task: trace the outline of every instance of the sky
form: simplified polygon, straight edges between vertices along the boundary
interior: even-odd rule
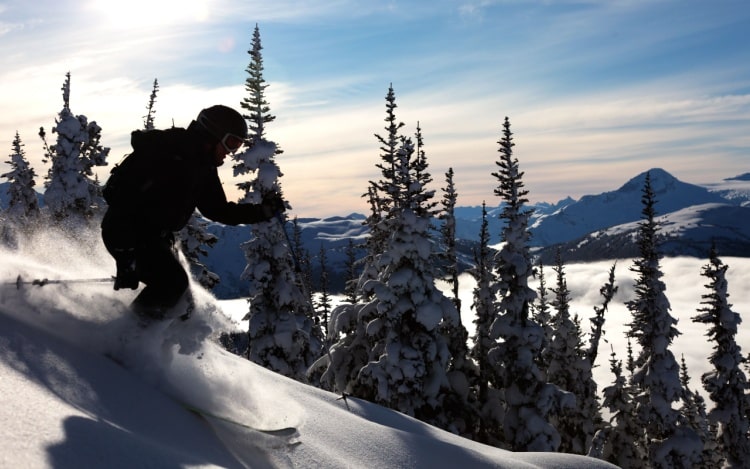
[[[243,97],[253,28],[260,26],[268,101],[276,118],[266,133],[285,152],[276,159],[282,171],[282,188],[297,217],[320,217],[368,212],[364,195],[370,180],[378,179],[379,145],[374,134],[384,135],[385,97],[391,84],[396,94],[396,116],[411,137],[420,123],[435,191],[445,186],[445,173],[453,167],[459,205],[497,204],[496,160],[503,120],[508,116],[530,202],[551,202],[617,189],[631,178],[651,168],[661,167],[687,183],[712,183],[747,172],[750,149],[750,6],[745,0],[543,0],[324,1],[134,0],[126,2],[99,0],[0,0],[0,149],[8,156],[17,130],[39,178],[46,174],[39,126],[49,132],[62,105],[61,87],[68,71],[72,74],[71,109],[103,127],[102,144],[111,147],[110,167],[129,152],[129,132],[142,126],[154,79],[159,79],[155,121],[156,127],[187,126],[202,108],[218,103],[238,107]],[[239,197],[229,163],[221,172],[230,200]],[[98,175],[105,181],[109,168],[100,168]]]

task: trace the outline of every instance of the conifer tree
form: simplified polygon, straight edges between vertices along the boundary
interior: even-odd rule
[[[313,272],[312,261],[310,253],[305,247],[302,238],[302,229],[296,216],[292,219],[292,253],[295,263],[295,269],[301,281],[303,291],[307,293],[310,298],[310,302],[313,303],[312,291],[313,293]]]
[[[351,238],[348,238],[347,245],[345,252],[346,259],[345,264],[346,272],[344,282],[344,294],[346,302],[354,305],[357,301],[357,265],[356,250],[354,242]]]
[[[554,332],[550,303],[547,298],[548,293],[543,264],[540,258],[537,267],[537,273],[539,280],[537,291],[537,300],[533,303],[532,316],[534,322],[541,325],[544,333],[544,337],[542,345],[542,351],[539,355],[538,360],[538,367],[546,374],[548,371],[550,360],[550,344],[552,340]]]
[[[529,244],[530,233],[528,229],[531,211],[524,208],[528,192],[524,189],[518,161],[513,155],[514,144],[507,116],[503,126],[503,136],[499,142],[500,159],[496,163],[500,170],[492,175],[500,182],[494,193],[506,202],[499,217],[505,222],[501,238],[503,244],[495,259],[495,267],[498,283],[498,299],[497,314],[490,331],[490,337],[498,342],[489,354],[498,382],[504,391],[506,409],[503,424],[504,438],[510,449],[516,451],[556,451],[560,444],[560,434],[548,423],[548,416],[551,411],[570,405],[558,388],[544,380],[538,366],[544,335],[542,328],[531,319],[529,309],[536,296],[534,290],[529,287],[528,282],[533,273]]]
[[[147,114],[144,118],[144,130],[154,130],[155,126],[154,124],[155,108],[155,104],[157,95],[159,88],[157,79],[154,79],[152,90],[147,107]]]
[[[728,283],[726,277],[727,266],[719,259],[715,246],[711,247],[709,263],[703,267],[701,274],[709,280],[705,286],[709,292],[702,295],[700,314],[694,317],[692,321],[711,325],[706,335],[714,344],[710,360],[714,368],[702,376],[703,386],[716,406],[707,414],[710,421],[717,426],[717,442],[720,452],[726,459],[725,467],[746,467],[750,459],[750,425],[747,393],[750,388],[745,374],[741,368],[743,361],[741,349],[736,340],[736,336],[741,319],[740,315],[732,310],[732,306],[728,302]]]
[[[364,223],[369,228],[369,235],[365,243],[365,255],[359,262],[362,267],[359,277],[349,284],[350,290],[349,298],[356,300],[333,309],[331,316],[331,333],[339,339],[331,346],[329,356],[320,360],[329,361],[327,369],[321,379],[331,388],[343,393],[363,395],[370,391],[355,390],[360,370],[379,355],[381,351],[375,348],[377,343],[382,343],[385,333],[383,328],[370,328],[368,324],[377,319],[377,301],[374,297],[373,282],[378,280],[383,267],[379,261],[380,255],[385,251],[389,234],[387,221],[393,204],[392,194],[395,188],[394,184],[386,182],[395,180],[395,166],[400,138],[399,130],[405,125],[396,119],[395,111],[397,107],[394,90],[391,84],[386,97],[386,137],[374,134],[381,146],[381,162],[375,165],[381,170],[384,179],[379,181],[369,181],[367,192],[362,196],[367,198],[370,209],[370,213]]]
[[[416,146],[411,139],[397,134],[403,124],[397,124],[395,116],[395,95],[391,86],[386,97],[388,137],[375,136],[381,144],[381,161],[376,165],[381,171],[381,179],[370,182],[368,190],[372,213],[367,223],[371,228],[366,260],[372,266],[365,266],[359,284],[362,290],[358,296],[363,303],[336,308],[332,315],[333,332],[343,337],[331,348],[331,365],[322,378],[334,380],[338,389],[398,410],[428,422],[461,432],[455,422],[445,420],[446,396],[453,396],[448,372],[452,357],[444,331],[457,328],[460,317],[453,303],[435,286],[436,270],[432,263],[433,249],[430,237],[431,219],[434,214],[434,192],[425,186],[431,181],[422,147],[421,131],[417,129]]]
[[[623,375],[622,361],[617,360],[614,350],[611,351],[610,368],[615,377],[613,384],[603,389],[603,405],[608,408],[612,416],[608,424],[595,435],[589,455],[614,463],[623,469],[639,469],[647,466],[647,447],[644,429],[640,425],[635,416],[635,405],[632,386],[628,382],[630,381]]]
[[[474,265],[467,271],[475,279],[476,285],[473,291],[473,299],[472,308],[475,312],[475,333],[472,339],[473,346],[470,353],[477,366],[476,390],[479,420],[475,430],[475,440],[485,443],[499,445],[503,442],[502,427],[503,404],[499,389],[500,383],[493,381],[492,365],[488,359],[488,352],[496,346],[496,341],[491,338],[490,333],[491,326],[495,318],[496,301],[494,287],[497,281],[494,271],[494,260],[492,251],[489,245],[490,237],[488,226],[486,205],[483,201],[482,208],[482,220],[479,238],[479,244],[474,253]]]
[[[245,89],[247,96],[241,101],[241,107],[246,110],[248,114],[244,116],[248,121],[251,138],[258,140],[264,140],[266,137],[266,124],[273,122],[276,117],[270,113],[270,108],[269,104],[266,100],[265,91],[269,85],[265,80],[263,74],[264,70],[262,52],[263,47],[261,41],[259,27],[256,23],[254,30],[251,48],[247,53],[252,57],[246,70],[248,76],[245,82]],[[277,147],[274,152],[278,155],[282,151]]]
[[[650,173],[646,173],[642,197],[643,209],[637,237],[639,256],[631,270],[637,274],[635,286],[635,298],[626,304],[633,317],[628,335],[636,340],[641,349],[634,363],[636,367],[632,380],[637,390],[635,397],[637,423],[645,429],[649,448],[649,463],[656,467],[688,467],[698,462],[703,445],[692,430],[678,426],[679,412],[671,406],[680,399],[682,391],[679,375],[679,365],[668,347],[679,333],[675,326],[677,321],[670,313],[670,305],[665,293],[666,288],[663,282],[658,245],[658,228],[655,209],[655,194],[651,185]]]
[[[17,131],[12,144],[12,152],[6,162],[12,170],[0,176],[7,179],[9,183],[8,192],[9,199],[6,213],[9,224],[23,233],[28,233],[38,221],[40,210],[37,194],[34,189],[36,174],[26,158],[23,143]]]
[[[329,320],[331,308],[331,298],[329,292],[329,283],[327,259],[326,250],[322,244],[319,253],[320,274],[319,293],[319,297],[317,303],[317,315],[320,319],[320,324],[324,333],[328,334],[329,328]]]
[[[591,335],[589,343],[589,347],[586,354],[590,363],[595,363],[598,353],[599,344],[604,333],[603,327],[605,320],[604,316],[610,303],[619,289],[615,284],[615,276],[616,262],[610,269],[607,282],[600,289],[600,294],[603,299],[602,306],[594,306],[595,316],[590,319],[591,325]]]
[[[304,381],[308,369],[319,356],[323,341],[322,333],[313,320],[314,312],[310,295],[305,289],[303,280],[295,268],[295,260],[290,240],[284,228],[287,220],[286,214],[278,214],[275,219],[253,225],[253,238],[242,245],[248,265],[242,275],[250,282],[248,319],[249,355],[250,360],[283,375]],[[251,58],[246,86],[249,96],[240,104],[249,114],[244,116],[249,122],[248,149],[233,155],[235,176],[242,176],[254,171],[256,178],[236,184],[244,193],[240,202],[259,203],[266,194],[276,193],[283,197],[279,179],[282,175],[274,157],[280,154],[276,144],[265,137],[265,124],[273,120],[264,93],[267,86],[262,75],[263,70],[259,29],[256,24],[250,53]],[[284,245],[288,249],[278,249]]]
[[[604,316],[610,303],[619,288],[615,284],[615,263],[609,270],[608,281],[599,289],[602,300],[602,306],[594,306],[595,316],[590,318],[591,326],[591,333],[589,339],[588,346],[583,352],[584,359],[581,363],[581,382],[577,396],[579,402],[578,406],[583,417],[583,426],[587,435],[586,452],[590,449],[596,430],[602,427],[603,421],[601,414],[601,405],[598,399],[598,388],[593,376],[593,372],[598,354],[599,345],[604,333],[603,328],[605,321]]]
[[[458,311],[461,311],[461,301],[459,297],[459,273],[457,255],[456,225],[455,210],[458,195],[456,191],[453,179],[454,173],[453,168],[449,168],[445,175],[446,177],[446,187],[443,188],[443,197],[441,202],[443,209],[439,217],[442,222],[440,229],[444,251],[442,254],[442,263],[444,271],[443,279],[448,283],[453,296],[452,299]]]
[[[577,315],[571,319],[570,310],[570,293],[568,289],[561,254],[558,248],[554,270],[557,278],[552,305],[558,312],[553,319],[553,334],[549,349],[549,356],[548,380],[575,396],[575,406],[553,414],[550,420],[561,435],[560,452],[583,454],[588,450],[595,431],[594,426],[597,415],[595,402],[592,409],[592,401],[596,397],[588,395],[588,383],[592,380],[592,367],[584,353],[582,345],[582,333]]]
[[[707,417],[705,401],[699,393],[689,388],[690,378],[684,355],[682,355],[680,365],[680,379],[682,386],[682,406],[680,410],[680,423],[692,429],[698,436],[703,443],[703,448],[697,467],[711,468],[721,466],[723,461],[720,450],[717,450],[717,444]]]
[[[364,397],[432,423],[443,424],[440,418],[444,413],[444,398],[451,388],[447,373],[451,358],[448,340],[440,333],[445,328],[456,328],[459,324],[459,315],[453,304],[435,285],[435,270],[432,264],[432,245],[430,241],[430,201],[434,192],[426,189],[423,184],[429,178],[410,138],[402,138],[396,157],[390,166],[384,166],[383,191],[393,197],[388,204],[390,211],[384,219],[387,232],[391,233],[386,242],[386,248],[379,257],[380,277],[370,285],[377,303],[378,317],[371,326],[382,330],[381,339],[374,344],[379,354],[361,370],[358,379],[358,388]]]
[[[89,122],[86,116],[73,114],[70,108],[71,76],[68,71],[62,88],[64,105],[57,118],[52,132],[57,134],[57,143],[51,146],[47,144],[45,130],[41,128],[39,134],[45,146],[47,159],[51,164],[45,185],[44,199],[52,217],[56,222],[68,224],[72,228],[82,222],[86,222],[93,217],[98,207],[102,205],[101,189],[94,175],[92,167],[105,165],[109,149],[100,145],[101,129],[94,121]]]

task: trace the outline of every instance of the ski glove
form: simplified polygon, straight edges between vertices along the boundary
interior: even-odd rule
[[[134,290],[138,288],[139,284],[138,276],[136,272],[135,263],[135,250],[132,248],[123,248],[121,249],[115,249],[114,255],[117,271],[114,283],[114,290],[117,290],[125,288],[133,289]]]
[[[260,205],[264,216],[268,219],[270,219],[286,210],[286,207],[284,201],[280,195],[276,193],[269,193],[264,196],[262,201]]]

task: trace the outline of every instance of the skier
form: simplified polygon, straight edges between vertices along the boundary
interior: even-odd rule
[[[115,291],[124,288],[137,289],[140,281],[147,285],[131,304],[134,312],[143,319],[162,319],[167,311],[176,305],[188,288],[188,276],[176,256],[174,233],[185,226],[196,208],[207,218],[228,225],[248,224],[266,221],[286,208],[281,195],[273,193],[266,194],[260,204],[228,203],[216,169],[222,165],[226,156],[238,150],[247,138],[248,130],[244,118],[234,109],[219,104],[202,110],[187,128],[171,128],[166,130],[134,131],[131,136],[132,153],[114,167],[103,191],[108,207],[101,224],[103,243],[116,262]]]

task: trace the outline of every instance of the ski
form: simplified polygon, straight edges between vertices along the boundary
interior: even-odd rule
[[[189,403],[170,394],[166,395],[187,410],[206,420],[214,420],[227,423],[241,427],[251,431],[271,436],[283,438],[291,438],[299,435],[298,430],[294,427],[284,427],[273,429],[268,429],[256,427],[209,411]],[[113,354],[105,352],[104,356],[123,368],[128,370],[128,366],[119,358]]]
[[[300,435],[295,427],[284,427],[276,429],[264,429],[249,425],[224,416],[219,415],[185,402],[180,401],[183,407],[192,412],[204,418],[212,419],[239,426],[252,431],[272,436],[279,437],[289,438]]]

